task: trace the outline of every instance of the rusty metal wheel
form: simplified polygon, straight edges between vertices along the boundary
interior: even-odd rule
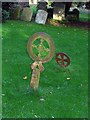
[[[55,49],[53,41],[51,37],[47,34],[43,32],[37,32],[39,33],[35,33],[29,40],[27,46],[27,50],[29,54],[29,55],[33,60],[40,61],[43,63],[47,62],[53,58]]]
[[[57,53],[56,56],[56,61],[59,65],[63,67],[67,67],[70,63],[70,58],[68,57],[69,56],[64,53]]]

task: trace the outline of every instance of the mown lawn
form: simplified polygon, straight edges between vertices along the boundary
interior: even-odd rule
[[[88,32],[87,30],[74,27],[67,27],[63,25],[59,26],[61,27],[57,27],[50,25],[39,25],[31,22],[31,23],[24,22],[20,21],[6,21],[8,22],[2,24],[3,39],[2,40],[2,102],[3,100],[2,107],[2,117],[5,118],[84,118],[88,117],[88,61]],[[38,93],[32,93],[30,90],[29,86],[31,75],[31,70],[30,66],[33,62],[33,61],[29,56],[26,49],[27,43],[30,37],[37,32],[44,32],[50,35],[53,39],[55,45],[56,51],[55,49],[55,54],[52,60],[47,63],[43,64],[45,70],[41,73],[39,89]],[[71,60],[71,65],[66,68],[62,68],[57,64],[55,60],[55,55],[59,52],[63,52],[69,55],[69,56]],[[26,76],[28,76],[27,77],[26,81],[22,78]],[[71,78],[68,81],[67,78]],[[42,100],[43,97],[43,102]]]
[[[2,39],[1,41],[2,33],[1,35],[2,28],[1,30],[2,25],[0,23],[0,94],[2,94]],[[2,106],[1,108],[2,104],[2,95],[0,95],[0,118],[2,118]]]

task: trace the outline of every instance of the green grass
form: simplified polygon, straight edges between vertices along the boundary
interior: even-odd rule
[[[80,21],[90,21],[90,14],[80,13],[79,17]]]
[[[1,41],[2,34],[0,34],[0,94],[3,94],[2,93],[2,39]],[[0,120],[2,117],[2,107],[0,107]],[[0,106],[2,106],[2,96],[0,95]],[[2,33],[2,25],[0,23],[0,33]]]
[[[8,21],[2,25],[3,38],[2,41],[2,102],[3,100],[2,107],[2,114],[3,118],[36,118],[34,117],[42,118],[49,118],[53,117],[58,118],[84,118],[88,117],[88,62],[87,64],[88,56],[88,32],[87,30],[74,27],[69,27],[63,26],[57,27],[50,25],[40,25],[33,23],[24,22],[18,21]],[[41,72],[39,89],[38,93],[34,93],[30,91],[29,86],[31,75],[31,70],[30,65],[34,62],[28,55],[26,46],[29,39],[35,32],[44,32],[50,35],[53,39],[55,46],[55,53],[53,59],[47,63],[43,64],[43,65],[45,69],[42,73]],[[67,53],[71,60],[71,65],[66,68],[62,68],[57,64],[55,60],[55,56],[57,52],[62,52]],[[27,76],[27,80],[23,80],[23,76]],[[41,98],[45,99],[43,100],[45,101],[40,101]],[[68,81],[67,78],[71,78]]]

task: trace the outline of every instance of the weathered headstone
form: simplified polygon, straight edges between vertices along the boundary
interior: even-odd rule
[[[26,21],[31,21],[32,17],[32,12],[30,8],[29,7],[25,7],[25,9],[24,7],[21,15],[21,20]]]
[[[38,10],[35,20],[35,22],[41,24],[45,24],[47,19],[48,13],[46,11],[42,10]]]
[[[66,18],[70,21],[78,21],[79,19],[79,10],[75,9],[73,11],[69,11]]]
[[[56,2],[54,5],[53,15],[53,19],[57,20],[61,20],[60,21],[64,19],[65,15],[65,4],[64,4],[60,2]]]
[[[11,9],[10,16],[11,19],[19,19],[20,18],[21,6],[17,6],[13,9]]]

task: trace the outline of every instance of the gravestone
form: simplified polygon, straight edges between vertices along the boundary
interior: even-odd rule
[[[32,17],[32,12],[30,8],[29,7],[25,7],[25,9],[24,7],[21,15],[21,20],[26,21],[31,21]]]
[[[66,18],[70,21],[78,21],[79,19],[79,10],[77,9],[72,10],[74,11],[69,11]]]
[[[42,10],[38,10],[35,20],[35,22],[41,24],[45,24],[47,19],[48,13],[46,11]]]
[[[47,2],[45,1],[41,2],[43,1],[39,1],[37,4],[37,10],[43,10],[47,11]]]
[[[35,61],[31,64],[32,74],[30,82],[30,88],[33,90],[37,91],[39,86],[40,74],[43,70],[44,72],[44,68],[43,64],[49,61],[53,58],[55,49],[54,44],[51,37],[45,33],[43,32],[37,32],[39,33],[35,33],[29,40],[27,46],[27,50],[29,54],[29,56]]]
[[[20,13],[22,9],[21,10],[21,6],[17,6],[13,9],[11,9],[10,14],[10,18],[13,19],[19,19],[20,17]]]
[[[55,2],[53,5],[54,8],[53,13],[53,19],[61,21],[65,18],[65,4],[64,4],[60,2]]]

